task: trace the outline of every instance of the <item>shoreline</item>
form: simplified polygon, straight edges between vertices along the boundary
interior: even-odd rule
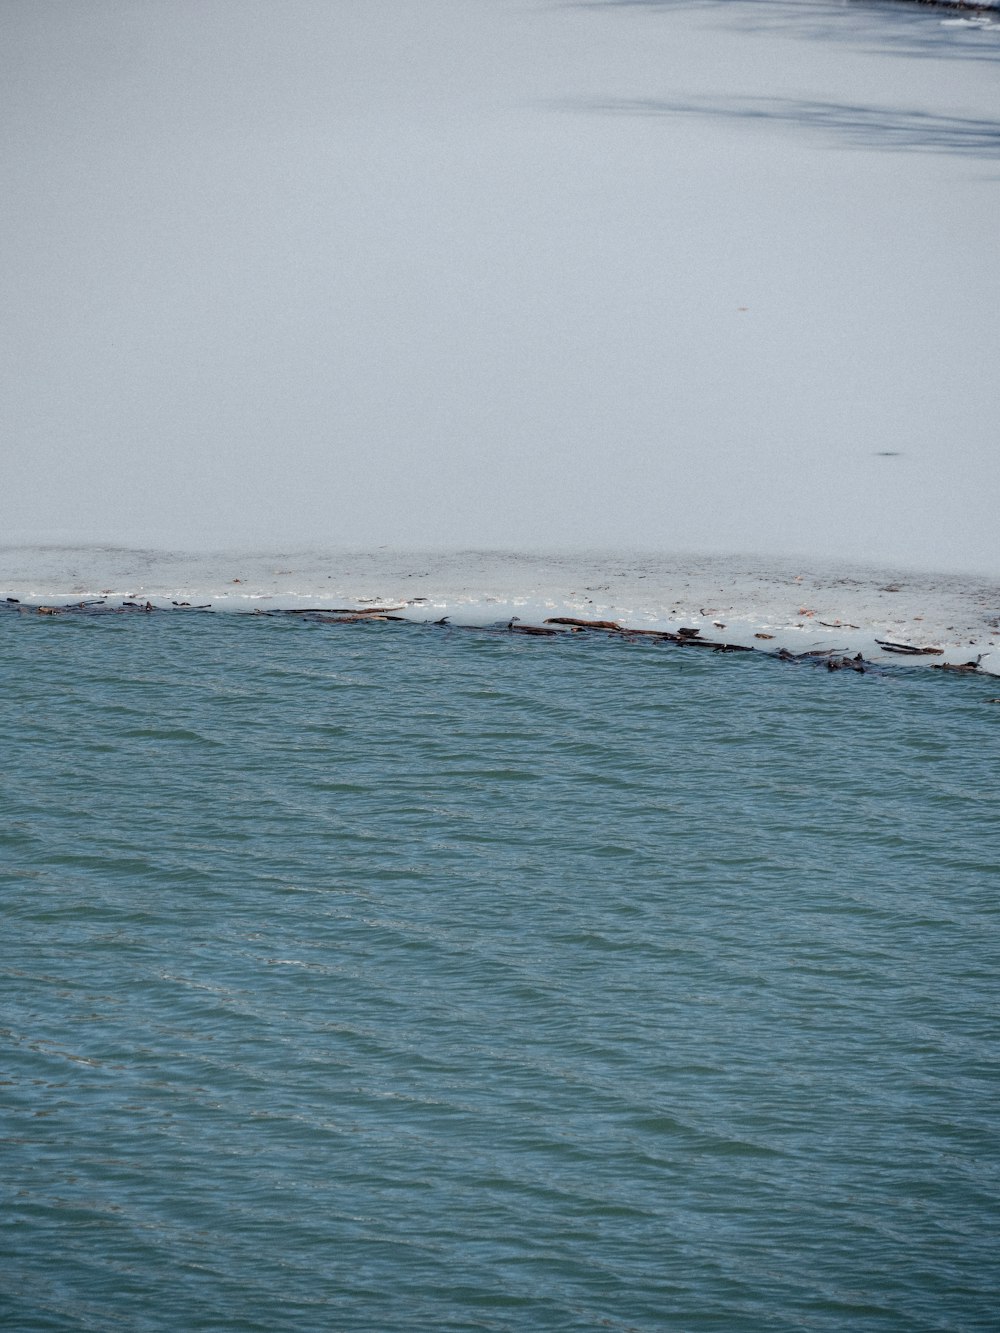
[[[954,674],[1000,677],[1000,670],[991,671],[983,662],[983,652],[965,661],[946,660],[944,648],[876,640],[876,651],[867,658],[862,651],[824,647],[810,647],[799,651],[724,637],[704,638],[698,626],[678,626],[676,630],[642,628],[611,621],[562,616],[544,618],[540,624],[523,623],[518,615],[506,622],[484,624],[467,621],[452,622],[451,615],[432,620],[405,613],[412,610],[412,604],[404,606],[233,609],[223,613],[254,618],[294,618],[301,623],[348,626],[389,624],[408,625],[415,628],[562,639],[597,635],[630,643],[668,644],[687,650],[701,649],[716,654],[753,653],[784,662],[823,668],[829,672],[846,670],[859,674],[889,674],[897,667],[924,665]],[[117,604],[106,599],[56,604],[27,603],[8,597],[0,606],[0,613],[49,617],[103,617],[112,615],[213,614],[213,606],[176,602],[166,605],[125,600]],[[754,640],[773,640],[778,636],[756,631]],[[727,627],[714,622],[720,632]],[[1000,704],[1000,697],[987,701]]]
[[[859,653],[868,664],[957,667],[979,659],[978,674],[1000,676],[1000,581],[979,575],[944,574],[744,556],[599,551],[550,553],[341,551],[183,553],[109,548],[19,547],[0,552],[0,606],[11,612],[101,614],[143,610],[313,616],[358,620],[384,615],[413,623],[441,622],[469,628],[581,632],[594,621],[620,635],[680,637],[706,646],[852,659]]]

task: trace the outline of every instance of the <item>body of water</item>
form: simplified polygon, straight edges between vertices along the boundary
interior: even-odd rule
[[[997,1305],[997,742],[995,682],[905,667],[872,676],[585,634],[554,639],[433,626],[180,614],[0,618],[3,1129],[1,1317],[18,1330],[426,1329],[965,1330],[995,1328]]]

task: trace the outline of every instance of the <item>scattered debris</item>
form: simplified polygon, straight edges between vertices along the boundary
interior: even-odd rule
[[[516,615],[506,624],[451,626],[449,615],[432,622],[414,620],[398,613],[422,598],[399,606],[311,607],[252,607],[243,612],[264,617],[297,618],[300,622],[339,625],[392,622],[416,626],[429,624],[487,634],[513,633],[531,637],[566,638],[595,631],[634,642],[640,640],[683,648],[701,648],[720,653],[750,653],[757,651],[751,643],[732,643],[704,638],[699,626],[681,626],[677,630],[633,628],[616,620],[602,620],[571,616],[547,617],[542,624],[522,624]],[[134,594],[110,605],[104,596],[65,604],[24,604],[14,596],[0,598],[0,611],[41,616],[93,616],[178,611],[211,611],[212,603],[193,605],[184,599],[155,605],[149,600],[139,601]],[[894,667],[866,660],[860,651],[852,656],[840,647],[815,647],[798,652],[783,647],[765,652],[780,661],[824,667],[830,672],[848,670],[858,673],[890,674]],[[874,639],[880,651],[906,658],[945,655],[946,648],[918,645],[895,639]],[[987,675],[981,664],[985,652],[966,662],[936,662],[928,665],[952,673]],[[859,629],[855,624],[839,621],[818,623],[826,628]],[[753,633],[753,640],[771,642],[777,635],[761,630]],[[726,622],[712,621],[717,629],[725,630]],[[985,700],[992,704],[1000,703],[999,697]]]

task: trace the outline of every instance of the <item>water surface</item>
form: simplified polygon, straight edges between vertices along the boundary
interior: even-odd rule
[[[1,619],[3,790],[4,1309],[17,1329],[779,1329],[964,1330],[991,1327],[997,1301],[996,812],[997,732],[989,682],[903,669],[879,678],[583,636],[559,641],[408,625],[323,626],[298,620],[197,616]]]

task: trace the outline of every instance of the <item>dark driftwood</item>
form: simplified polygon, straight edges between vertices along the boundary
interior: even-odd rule
[[[385,614],[345,614],[339,615],[317,614],[313,613],[312,619],[319,623],[332,624],[351,624],[393,621],[399,623],[407,623],[404,617]]]
[[[511,633],[534,636],[555,637],[559,636],[559,631],[542,627],[516,624],[513,621],[508,624],[507,628]]]
[[[663,641],[677,643],[685,642],[677,634],[667,631],[640,629],[626,627],[621,630],[622,634],[629,638],[641,637],[650,638],[656,641]]]
[[[794,653],[786,648],[780,648],[774,655],[780,659],[788,661],[797,660],[805,661],[823,659],[844,651],[835,648],[806,650],[800,653]]]
[[[832,649],[818,649],[796,654],[783,647],[772,655],[780,660],[789,662],[810,663],[814,666],[825,666],[828,671],[851,670],[862,674],[871,669],[871,664],[865,660],[860,652],[853,657],[842,654],[842,650]]]
[[[853,658],[845,656],[839,657],[831,657],[826,660],[827,671],[846,670],[852,670],[862,674],[867,670],[867,665],[861,653],[859,653]]]
[[[943,655],[944,649],[934,647],[922,647],[875,639],[876,644],[885,651],[909,655]]]
[[[562,625],[576,628],[602,630],[622,632],[622,627],[616,622],[597,620],[588,620],[569,617],[552,617],[545,620],[544,625]]]

